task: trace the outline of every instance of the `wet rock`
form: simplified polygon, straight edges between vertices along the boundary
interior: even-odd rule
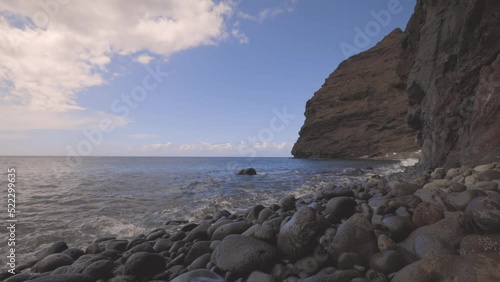
[[[151,277],[160,272],[166,270],[166,263],[165,258],[157,254],[145,252],[139,252],[134,254],[128,259],[124,265],[124,275],[132,275],[138,277]]]
[[[388,231],[389,235],[395,242],[399,242],[403,240],[413,229],[409,218],[403,218],[398,216],[390,215],[383,218],[382,222],[382,226]]]
[[[478,197],[471,201],[467,206],[465,212],[467,219],[474,227],[474,228],[480,232],[489,233],[500,233],[500,196],[491,196],[487,197]]]
[[[155,240],[162,237],[163,235],[167,234],[165,230],[163,229],[156,229],[146,236],[146,240],[151,241]]]
[[[278,204],[280,207],[282,211],[289,211],[295,209],[295,202],[296,200],[294,196],[293,195],[289,195],[279,200]]]
[[[496,254],[500,255],[500,235],[477,235],[469,235],[463,238],[460,244],[460,255],[479,254]]]
[[[185,273],[170,281],[173,282],[190,282],[194,281],[215,282],[224,282],[225,280],[217,274],[214,272],[209,270],[203,269],[199,269],[201,270],[196,270]]]
[[[486,193],[482,191],[478,190],[466,190],[468,191],[458,192],[453,192],[448,194],[446,198],[446,202],[457,210],[464,211],[468,204],[475,198],[481,196],[486,196]]]
[[[35,258],[38,260],[40,260],[51,254],[60,253],[64,251],[69,248],[65,242],[59,241],[61,242],[57,242],[35,254]]]
[[[491,282],[500,281],[500,255],[487,255],[483,254],[479,255],[473,254],[462,256],[443,256],[420,260],[401,269],[393,278],[392,282],[406,282],[410,281],[415,282],[442,281],[471,282]]]
[[[98,254],[85,254],[77,259],[76,261],[67,268],[66,273],[79,273],[83,272],[83,270],[93,263],[97,261],[104,260],[109,260],[109,258],[105,256]]]
[[[153,248],[150,243],[146,241],[147,242],[144,242],[135,246],[124,253],[121,258],[122,263],[126,262],[129,257],[136,253],[141,252],[146,252],[151,253],[155,252]]]
[[[414,243],[414,252],[420,259],[429,258],[442,255],[458,255],[458,253],[454,247],[447,242],[443,240],[439,237],[435,235],[422,234],[416,237]]]
[[[345,218],[349,218],[355,211],[357,205],[356,201],[352,198],[348,197],[336,197],[331,199],[327,202],[325,211],[323,213],[331,222],[336,223],[340,222],[341,219]]]
[[[374,255],[370,259],[370,268],[374,269],[374,270],[385,274],[389,274],[398,271],[405,266],[405,260],[401,253],[397,251],[393,250],[388,250],[386,251],[380,252]]]
[[[370,257],[378,251],[377,242],[371,223],[363,214],[358,213],[352,216],[338,228],[337,232],[328,249],[328,252],[336,261],[343,252],[353,252],[358,254],[367,262]]]
[[[237,222],[226,224],[225,224],[216,229],[212,236],[212,240],[221,240],[225,238],[227,236],[231,234],[240,234],[244,232],[253,225],[246,221],[239,221],[241,222]]]
[[[191,242],[197,239],[200,240],[207,240],[211,238],[208,238],[208,232],[207,234],[208,228],[211,226],[208,224],[202,224],[198,226],[191,230],[185,239],[185,241]]]
[[[115,266],[115,265],[112,261],[108,260],[101,260],[93,263],[84,269],[83,273],[88,275],[95,279],[95,280],[102,279],[108,279],[114,276],[112,272]]]
[[[57,254],[52,254],[47,256],[38,262],[33,266],[31,270],[34,272],[38,272],[41,273],[55,270],[59,267],[72,264],[73,263],[73,259],[69,256],[64,254],[56,253]]]
[[[355,195],[353,191],[347,187],[336,187],[332,189],[325,189],[321,191],[321,195],[324,199],[329,200],[335,197],[339,197],[343,196],[348,197],[354,197]]]
[[[444,218],[444,214],[442,208],[431,203],[423,202],[416,207],[413,214],[412,221],[414,226],[419,227],[435,223]]]
[[[278,235],[277,246],[279,251],[286,256],[297,257],[310,247],[309,245],[314,238],[319,228],[316,218],[315,212],[312,208],[306,207],[302,207],[296,212],[290,220],[283,225]]]
[[[465,222],[465,216],[463,212],[453,212],[443,219],[433,224],[425,226],[418,228],[411,233],[400,245],[404,249],[409,252],[414,253],[414,242],[417,236],[422,235],[435,235],[439,237],[444,241],[447,242],[453,246],[458,246],[463,237],[468,233]]]
[[[76,282],[93,282],[95,281],[92,277],[85,274],[61,274],[59,275],[50,275],[44,276],[30,280],[28,281],[33,282],[69,282],[67,281]]]
[[[80,256],[84,255],[84,252],[82,250],[75,248],[70,248],[61,252],[61,254],[64,254],[70,256],[73,260],[77,260]]]
[[[126,251],[126,248],[129,242],[126,240],[112,240],[107,242],[106,241],[104,249],[105,251],[110,250],[114,250],[120,253],[122,253]]]
[[[249,273],[254,270],[263,270],[271,267],[274,263],[277,256],[276,248],[268,244],[257,239],[240,235],[228,235],[222,242],[213,252],[211,261],[222,270],[240,274]]]
[[[256,175],[257,173],[255,169],[253,168],[249,168],[245,169],[241,169],[238,173],[238,175]]]

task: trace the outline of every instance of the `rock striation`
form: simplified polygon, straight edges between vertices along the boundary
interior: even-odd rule
[[[403,33],[400,29],[396,29],[388,35],[374,47],[343,62],[337,68],[326,80],[324,84],[307,103],[305,112],[306,120],[299,133],[300,137],[292,149],[292,154],[298,158],[342,158],[383,157],[387,154],[413,152],[418,150],[414,141],[415,132],[406,124],[407,105],[408,99],[404,91],[406,87],[404,80],[399,77],[396,71],[400,60],[401,44]]]
[[[402,79],[407,80],[407,91],[409,99],[408,124],[417,131],[417,142],[422,148],[422,158],[420,163],[426,168],[436,167],[442,165],[446,168],[464,165],[475,165],[498,160],[500,156],[500,35],[498,31],[500,24],[500,2],[495,0],[461,0],[450,3],[445,1],[418,0],[414,13],[408,24],[402,43],[403,47],[402,59],[398,71]]]

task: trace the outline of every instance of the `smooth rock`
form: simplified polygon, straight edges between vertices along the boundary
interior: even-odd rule
[[[50,275],[44,276],[30,280],[28,281],[33,282],[92,282],[96,281],[90,276],[85,274],[62,274],[58,275]]]
[[[211,259],[211,253],[206,253],[196,258],[186,269],[189,271],[205,268],[210,261]]]
[[[190,233],[186,236],[185,241],[191,242],[197,239],[200,240],[206,240],[210,239],[207,232],[210,225],[208,224],[200,224],[189,232]]]
[[[214,272],[209,270],[203,269],[199,269],[201,270],[196,270],[185,273],[179,276],[172,280],[170,281],[173,282],[224,282],[225,280],[220,276]]]
[[[154,251],[158,253],[165,251],[167,251],[173,246],[174,242],[173,242],[169,239],[160,239],[158,240],[157,240],[153,247]]]
[[[109,258],[105,256],[98,254],[85,254],[77,259],[76,261],[67,268],[66,273],[79,273],[83,272],[83,270],[93,263],[97,261],[104,260],[109,260]]]
[[[240,234],[244,232],[253,225],[246,221],[239,221],[241,222],[236,222],[222,225],[215,230],[212,236],[212,240],[221,240],[225,238],[227,236],[231,234]]]
[[[74,260],[76,260],[83,255],[84,255],[84,252],[82,250],[75,248],[70,248],[61,252],[61,254],[64,254],[69,256]]]
[[[212,243],[212,241],[199,241],[195,243],[194,243],[192,247],[191,247],[184,260],[184,265],[187,266],[191,264],[195,260],[202,255],[207,254],[205,253],[210,253],[211,251],[210,247]]]
[[[500,255],[484,254],[477,255],[473,254],[462,256],[443,256],[420,260],[407,266],[399,271],[391,282],[406,282],[410,281],[415,282],[443,281],[464,282],[495,282],[500,281]]]
[[[497,191],[498,185],[496,182],[490,181],[480,181],[482,182],[478,182],[472,185],[471,189],[486,191]]]
[[[500,170],[495,170],[491,169],[493,170],[488,170],[480,172],[476,174],[476,179],[479,181],[488,181],[500,179]]]
[[[338,228],[337,232],[328,249],[328,252],[336,261],[343,252],[353,252],[359,254],[366,263],[370,257],[378,251],[377,242],[372,226],[369,220],[362,214],[357,213],[352,216]]]
[[[455,248],[447,242],[443,240],[439,237],[435,235],[422,234],[417,236],[414,241],[414,253],[421,259],[444,255],[457,255],[459,254]]]
[[[290,220],[283,225],[278,234],[277,245],[279,251],[286,256],[295,257],[299,256],[310,247],[310,244],[318,231],[319,226],[318,225],[315,212],[311,207],[302,207],[294,214]]]
[[[242,274],[249,273],[254,270],[264,270],[271,267],[274,263],[277,256],[277,251],[275,247],[257,239],[240,235],[228,235],[213,252],[211,261],[222,270]]]
[[[84,269],[83,273],[88,275],[92,277],[97,280],[100,279],[108,279],[114,276],[112,272],[115,266],[115,265],[112,261],[108,260],[101,260],[93,263]]]
[[[461,211],[465,211],[465,209],[470,202],[475,198],[481,196],[486,196],[486,193],[484,191],[476,190],[466,190],[468,191],[458,192],[453,192],[448,194],[446,198],[446,202],[457,210]]]
[[[34,272],[42,273],[45,272],[52,271],[58,268],[59,267],[72,264],[75,261],[69,256],[64,254],[56,253],[47,256],[35,264],[31,269]]]
[[[414,253],[414,242],[417,236],[422,235],[435,235],[439,237],[444,241],[449,243],[453,246],[458,246],[463,237],[468,233],[468,230],[465,223],[465,216],[463,212],[457,212],[450,213],[450,214],[443,219],[433,224],[425,226],[418,228],[411,233],[403,242],[399,244],[402,248],[409,252]]]
[[[460,244],[460,255],[479,254],[496,254],[500,255],[500,234],[490,235],[477,235],[473,234],[467,236],[463,238]]]
[[[278,204],[280,207],[282,211],[289,211],[295,209],[295,202],[296,200],[294,196],[293,195],[289,195],[279,200]]]
[[[340,255],[338,259],[337,266],[339,269],[343,270],[348,269],[352,269],[355,265],[359,265],[363,263],[363,261],[360,256],[356,253],[350,252],[345,252]]]
[[[64,251],[69,248],[65,242],[59,241],[44,249],[40,251],[35,254],[35,258],[38,260],[40,260],[51,254],[60,253]]]
[[[389,183],[389,187],[392,189],[389,191],[389,195],[394,197],[398,197],[411,195],[415,193],[417,191],[422,188],[422,186],[410,183],[404,182],[392,181],[390,182]]]
[[[165,258],[160,255],[152,253],[144,252],[138,252],[129,257],[124,266],[124,275],[132,275],[138,277],[151,277],[158,273],[166,270],[166,263]]]
[[[397,251],[393,250],[389,250],[380,252],[373,255],[370,259],[370,268],[374,269],[374,270],[382,273],[387,274],[393,273],[399,270],[405,266],[405,260],[401,253]]]
[[[393,215],[390,215],[383,218],[382,222],[382,226],[388,231],[389,235],[395,242],[399,242],[403,240],[410,234],[413,229],[409,218],[405,218]]]
[[[308,277],[302,280],[302,282],[350,282],[352,279],[357,278],[362,276],[362,275],[359,271],[350,269],[352,270],[338,270],[333,273],[329,273],[321,272],[313,276]]]
[[[474,227],[477,231],[485,233],[500,233],[500,196],[490,196],[486,197],[477,197],[468,204],[465,213],[467,219]]]
[[[438,206],[428,202],[423,202],[417,206],[414,211],[412,219],[413,224],[416,228],[428,225],[433,224],[444,218],[444,213],[442,208]]]
[[[322,213],[333,223],[338,223],[341,219],[345,218],[349,218],[355,211],[357,205],[356,201],[352,198],[348,197],[336,197],[331,199],[327,202],[325,211]]]
[[[409,208],[416,208],[422,201],[420,198],[414,195],[407,195],[409,196],[404,196],[391,199],[388,203],[389,206],[399,207],[402,206]]]
[[[274,282],[272,275],[259,271],[253,271],[249,276],[245,282]]]

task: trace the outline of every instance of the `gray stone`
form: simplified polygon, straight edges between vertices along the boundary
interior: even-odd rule
[[[500,255],[500,234],[492,235],[480,235],[472,234],[474,235],[469,235],[463,238],[460,244],[460,255],[477,254],[496,254]]]
[[[323,213],[331,222],[336,223],[340,222],[341,219],[345,218],[349,218],[355,212],[355,208],[357,205],[356,201],[352,198],[348,197],[336,197],[331,199],[327,202],[325,211]]]
[[[222,242],[213,252],[211,261],[222,270],[242,274],[249,273],[254,270],[263,270],[273,265],[277,256],[276,248],[271,245],[257,239],[240,235],[228,235]]]
[[[487,197],[478,197],[471,201],[468,205],[465,211],[466,216],[468,221],[472,224],[477,231],[487,233],[500,233],[500,196],[491,196]]]
[[[399,242],[405,239],[411,232],[413,228],[409,219],[400,217],[398,216],[390,215],[383,218],[382,222],[382,226],[388,231],[389,235],[395,242]]]
[[[338,228],[337,232],[328,249],[328,252],[336,261],[343,252],[353,252],[358,254],[367,262],[370,257],[378,251],[377,242],[371,223],[363,214],[358,213],[352,216]]]
[[[101,279],[108,279],[114,276],[112,272],[115,266],[115,265],[112,261],[108,260],[101,260],[93,263],[84,269],[83,273],[88,275],[92,277],[96,280]]]
[[[465,211],[465,209],[470,202],[475,198],[481,196],[486,196],[486,193],[484,191],[476,190],[466,190],[468,191],[458,192],[453,192],[448,194],[446,198],[446,202],[457,210],[461,211]]]
[[[415,282],[444,281],[467,282],[493,282],[500,281],[500,255],[473,254],[462,256],[442,256],[425,259],[420,260],[409,265],[399,271],[391,282],[406,282],[410,281]]]
[[[227,235],[234,234],[240,234],[244,232],[253,225],[246,221],[239,221],[241,222],[236,222],[222,225],[216,229],[212,236],[212,240],[220,240],[224,239]]]
[[[202,282],[224,282],[225,280],[217,274],[214,272],[209,270],[203,269],[199,269],[201,270],[196,270],[185,273],[179,276],[172,280],[170,281],[173,282],[193,282],[197,281]]]
[[[51,254],[60,253],[64,251],[69,248],[65,242],[59,241],[61,242],[57,242],[46,248],[40,251],[35,254],[35,258],[38,260],[40,260]]]
[[[458,255],[457,250],[451,245],[439,237],[435,235],[422,234],[417,236],[414,241],[414,252],[420,259],[429,258],[442,255]]]
[[[302,207],[297,211],[289,221],[284,224],[280,230],[278,237],[277,244],[279,251],[286,256],[295,257],[300,255],[310,247],[309,245],[312,241],[318,231],[319,226],[318,225],[315,212],[312,208],[306,207]]]
[[[160,255],[152,253],[144,252],[138,252],[129,257],[124,266],[124,275],[132,275],[138,277],[151,277],[160,272],[166,270],[166,262],[165,258]]]
[[[264,273],[260,271],[253,271],[249,276],[246,281],[247,282],[274,282],[274,280],[272,276],[270,274]]]
[[[374,255],[370,258],[370,267],[376,271],[386,274],[388,274],[396,272],[405,266],[405,260],[401,253],[397,251],[393,250],[389,250],[381,252]]]
[[[33,266],[31,270],[34,272],[38,272],[41,273],[55,270],[59,267],[72,264],[75,261],[69,256],[64,254],[56,253],[47,256],[38,262]]]
[[[48,275],[37,278],[28,281],[33,282],[70,282],[68,281],[75,282],[93,282],[95,281],[92,277],[85,274],[62,274],[58,275]]]

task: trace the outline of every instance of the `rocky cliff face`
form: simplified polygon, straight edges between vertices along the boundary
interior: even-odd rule
[[[465,0],[449,1],[419,0],[414,13],[406,29],[402,43],[404,49],[398,71],[401,78],[407,80],[409,101],[408,122],[417,132],[417,144],[422,147],[422,155],[421,164],[426,168],[439,166],[452,167],[460,165],[471,165],[500,160],[500,0]]]
[[[392,32],[373,48],[350,58],[343,62],[339,66],[326,80],[324,84],[307,103],[305,112],[306,120],[299,134],[300,136],[293,148],[292,153],[295,157],[304,158],[339,158],[382,157],[388,154],[414,151],[418,150],[414,141],[415,132],[406,124],[407,105],[408,101],[405,91],[406,85],[396,72],[400,59],[401,49],[402,31],[398,29]]]

